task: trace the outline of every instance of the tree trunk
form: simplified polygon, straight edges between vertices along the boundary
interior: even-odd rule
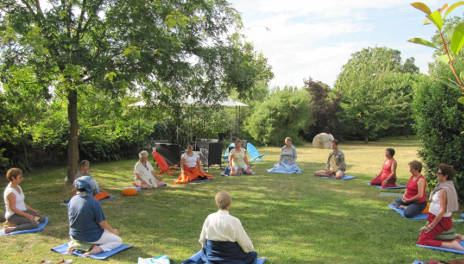
[[[28,159],[28,151],[26,143],[26,135],[25,135],[23,130],[21,126],[22,125],[18,125],[18,129],[21,136],[21,144],[23,148],[24,158],[24,169],[29,171],[30,167]]]
[[[67,179],[66,183],[71,184],[74,180],[75,175],[77,171],[77,167],[79,158],[78,139],[78,128],[79,130],[77,107],[78,96],[76,90],[68,90],[68,120],[70,124],[69,138],[68,145],[68,153],[67,175]]]

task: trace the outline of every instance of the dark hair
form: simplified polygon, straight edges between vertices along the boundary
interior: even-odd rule
[[[455,171],[454,170],[453,166],[448,164],[442,163],[440,165],[439,163],[438,169],[441,170],[442,174],[447,176],[447,180],[452,180],[454,176]]]
[[[11,179],[16,179],[19,175],[23,174],[23,171],[19,168],[11,168],[7,171],[6,175],[6,179],[11,182],[13,180]]]
[[[386,151],[388,151],[391,156],[393,157],[395,154],[395,150],[392,148],[387,148]]]
[[[82,160],[79,164],[79,168],[83,168],[82,167],[88,164],[89,166],[90,164],[91,163],[87,160]]]
[[[333,143],[336,145],[338,145],[339,141],[336,139],[332,140],[332,144]]]
[[[422,163],[416,160],[414,160],[408,163],[408,165],[412,168],[418,171],[419,172],[421,172],[422,168]]]

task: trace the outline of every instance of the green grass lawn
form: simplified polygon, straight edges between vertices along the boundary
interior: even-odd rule
[[[345,154],[349,174],[357,177],[352,181],[340,181],[322,179],[312,176],[312,172],[324,167],[329,150],[314,149],[309,145],[297,148],[299,165],[305,172],[299,175],[268,174],[265,169],[270,168],[279,156],[280,148],[260,148],[260,152],[265,152],[264,162],[255,164],[256,176],[220,177],[218,168],[209,170],[215,175],[213,181],[199,184],[177,185],[170,184],[166,189],[145,191],[134,197],[122,197],[121,188],[131,184],[133,166],[137,160],[91,164],[91,172],[98,182],[101,188],[115,195],[116,199],[103,202],[102,206],[109,223],[119,230],[124,242],[135,247],[111,258],[105,262],[51,253],[50,248],[67,241],[68,235],[66,207],[59,204],[71,193],[62,186],[66,168],[56,168],[28,173],[22,187],[26,194],[26,201],[51,219],[46,229],[38,234],[1,237],[0,263],[38,263],[42,260],[58,261],[62,259],[73,259],[75,263],[136,263],[138,257],[151,257],[163,254],[169,255],[173,263],[179,263],[199,250],[198,239],[204,219],[208,214],[216,211],[214,196],[218,190],[227,190],[233,197],[231,214],[240,218],[260,257],[266,256],[269,264],[292,263],[411,263],[415,259],[425,260],[432,259],[451,260],[460,256],[415,247],[420,228],[425,221],[405,220],[386,206],[394,197],[381,197],[379,189],[365,185],[380,169],[384,158],[384,148],[395,147],[397,154],[399,182],[405,183],[409,177],[407,162],[417,158],[418,143],[410,139],[401,139],[396,142],[389,140],[366,144],[358,142],[341,143],[340,147]],[[455,226],[458,232],[464,232],[463,224],[458,222]],[[3,178],[0,182],[4,187],[7,183]],[[172,182],[173,177],[166,178],[166,182]]]

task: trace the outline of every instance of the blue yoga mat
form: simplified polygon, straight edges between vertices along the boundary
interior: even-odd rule
[[[198,183],[210,181],[213,179],[211,178],[208,178],[204,179],[198,179],[188,182],[191,183]]]
[[[303,172],[303,170],[298,167],[296,163],[290,165],[283,163],[281,165],[277,164],[275,164],[273,168],[266,170],[270,173],[291,174],[299,174]]]
[[[459,254],[463,254],[464,256],[464,251],[453,249],[446,248],[442,247],[438,247],[428,246],[424,245],[416,244],[416,246],[430,249],[439,250],[441,251],[454,253]],[[464,245],[464,241],[460,241],[460,243],[463,247]]]
[[[4,233],[4,229],[1,229],[0,232],[0,236],[7,235],[28,234],[26,233],[36,233],[42,231],[46,226],[49,220],[48,217],[47,217],[43,223],[40,223],[38,227],[34,229],[23,230],[19,231],[14,231],[7,234]]]
[[[388,187],[382,188],[381,185],[371,185],[370,182],[367,182],[368,185],[374,186],[380,189],[404,189],[407,187],[405,186],[400,186],[392,187]]]
[[[394,207],[392,204],[389,204],[389,208],[393,209],[394,210],[398,213],[404,218],[406,219],[419,220],[426,220],[427,218],[427,214],[421,214],[414,216],[416,217],[410,218],[406,218],[404,215],[404,210]]]
[[[422,261],[416,260],[412,263],[415,264],[426,264]]]
[[[346,180],[351,180],[355,178],[355,176],[345,175],[340,179],[338,179],[334,177],[322,176],[320,177],[323,178],[328,179],[341,180],[345,181]]]
[[[100,201],[100,202],[103,201],[111,200],[116,198],[116,196],[112,195],[110,196],[109,196],[101,200]]]
[[[88,257],[99,260],[103,260],[108,258],[120,252],[130,248],[133,246],[124,244],[110,251],[104,252],[97,254],[91,255]],[[68,243],[63,244],[55,247],[50,250],[58,253],[67,255]],[[83,253],[81,253],[75,250],[72,254],[80,257],[84,257]]]

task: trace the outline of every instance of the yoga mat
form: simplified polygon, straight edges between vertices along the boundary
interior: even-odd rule
[[[402,186],[388,187],[382,188],[381,185],[371,185],[370,182],[367,182],[368,185],[374,186],[380,189],[405,189],[406,187],[407,186]]]
[[[111,200],[116,198],[116,196],[112,195],[110,196],[105,198],[101,200],[100,201],[100,202],[103,201]]]
[[[425,245],[416,244],[416,246],[425,248],[437,250],[441,251],[454,253],[459,254],[463,254],[464,256],[464,251],[453,249],[446,248],[440,247],[427,246]],[[464,245],[464,241],[460,241],[460,243],[463,247]]]
[[[203,179],[201,180],[199,179],[188,182],[190,183],[199,183],[203,182],[210,181],[213,179],[211,178],[205,178],[207,179]]]
[[[323,178],[328,179],[343,180],[343,181],[347,180],[351,180],[355,178],[355,176],[345,175],[340,179],[338,179],[334,177],[322,176],[320,177]]]
[[[139,256],[137,264],[169,264],[170,262],[169,257],[166,255],[162,255],[152,258],[140,258]]]
[[[4,229],[1,229],[0,232],[0,236],[7,235],[28,234],[26,233],[36,233],[42,231],[46,226],[49,220],[48,217],[46,217],[44,222],[39,224],[38,228],[25,230],[15,231],[11,232],[7,234],[4,233]]]
[[[386,192],[380,192],[378,196],[383,197],[392,197],[401,198],[403,195],[403,193]]]
[[[416,260],[412,263],[415,264],[426,264],[422,261]]]
[[[404,218],[406,219],[417,220],[426,220],[427,218],[427,214],[421,214],[414,216],[416,217],[410,218],[406,218],[404,215],[404,210],[394,207],[392,204],[389,204],[389,208],[393,209],[394,210],[398,213]]]
[[[99,260],[103,260],[108,258],[120,252],[130,248],[133,246],[124,244],[110,251],[104,252],[97,254],[91,255],[88,257]],[[63,244],[55,247],[50,250],[61,254],[67,255],[68,243]],[[85,253],[81,253],[75,250],[74,250],[72,254],[80,257],[84,257],[83,254]]]

